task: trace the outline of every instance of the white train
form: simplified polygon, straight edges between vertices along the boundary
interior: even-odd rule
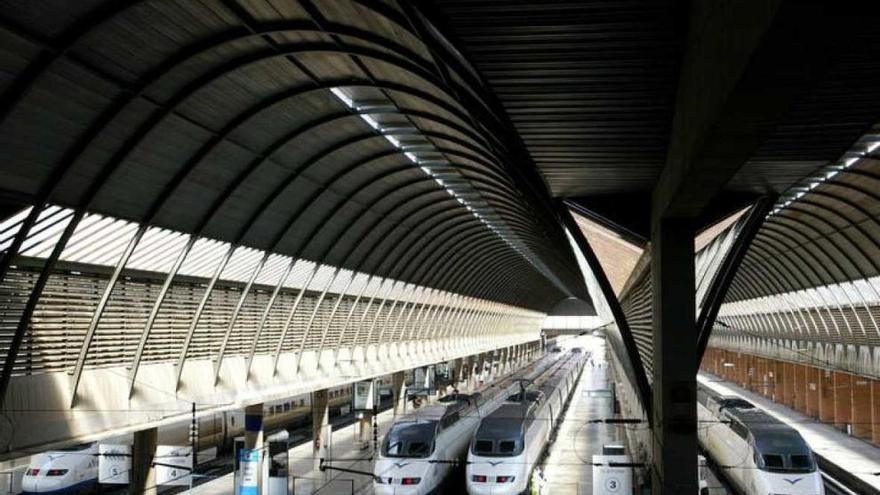
[[[405,415],[395,422],[384,438],[374,468],[374,494],[379,495],[417,495],[440,493],[455,466],[457,461],[463,461],[471,435],[479,423],[480,411],[480,397],[457,394],[457,400],[421,408]]]
[[[738,396],[721,396],[701,384],[698,393],[699,442],[719,466],[722,473],[738,489],[745,493],[762,494],[812,495],[825,495],[824,484],[811,449],[796,430],[774,418]]]
[[[541,383],[511,397],[508,401],[482,420],[471,442],[466,467],[466,491],[472,495],[503,495],[525,493],[529,488],[532,473],[549,441],[580,374],[584,361],[583,354],[572,352],[565,356]]]
[[[374,466],[374,493],[378,495],[417,495],[442,493],[443,486],[452,479],[451,472],[465,461],[471,437],[476,430],[481,418],[498,408],[509,395],[519,390],[518,379],[532,379],[544,373],[558,360],[558,355],[546,356],[530,367],[513,373],[483,389],[483,393],[467,394],[453,394],[444,398],[437,404],[418,409],[396,420],[384,438]]]
[[[47,452],[32,456],[28,467],[22,480],[22,489],[24,493],[36,493],[53,495],[72,493],[86,493],[96,488],[98,475],[98,449],[97,444],[86,444],[66,449]]]
[[[45,452],[32,456],[22,479],[22,494],[58,495],[72,493],[88,493],[98,488],[98,443],[91,443],[70,448]],[[198,449],[203,450],[215,447],[221,450],[231,450],[234,439],[244,433],[244,412],[234,411],[205,416],[198,419]],[[282,429],[294,430],[305,427],[311,416],[309,395],[265,403],[264,431],[276,431]],[[351,406],[351,385],[330,389],[329,406],[331,419],[349,414]],[[158,443],[169,445],[188,445],[190,425],[186,420],[160,429]],[[380,396],[386,399],[390,392],[390,379],[379,379]],[[110,440],[105,443],[129,443],[131,437]],[[291,435],[293,441],[301,438],[296,435]]]

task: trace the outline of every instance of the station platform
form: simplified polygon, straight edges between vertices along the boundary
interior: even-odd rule
[[[289,450],[289,494],[336,495],[373,494],[372,476],[329,469],[324,471],[318,469],[310,441]],[[371,473],[373,469],[372,449],[363,445],[359,438],[359,424],[355,423],[332,431],[329,457],[334,467]],[[235,495],[234,473],[229,473],[195,486],[191,492],[195,495]],[[393,409],[389,409],[378,414],[376,424],[380,441],[392,425],[395,418]],[[490,383],[475,382],[474,392],[485,389]],[[502,379],[510,373],[504,373],[495,377],[492,382]],[[467,386],[459,390],[464,393],[472,392]],[[407,403],[407,411],[412,410],[412,403]]]
[[[614,417],[612,393],[604,339],[593,337],[581,337],[569,341],[569,346],[582,346],[585,352],[591,353],[591,360],[586,365],[569,403],[567,411],[557,432],[554,442],[550,445],[542,466],[548,493],[555,495],[577,495],[592,494],[592,455],[602,453],[603,444],[625,443],[623,426],[589,422],[593,420]]]
[[[822,423],[813,418],[776,403],[760,395],[751,392],[709,373],[700,372],[697,379],[700,383],[724,395],[738,395],[753,403],[771,415],[797,429],[817,455],[864,482],[868,486],[880,491],[880,449],[860,439],[850,436],[828,424]]]
[[[368,476],[342,472],[330,471],[321,472],[316,466],[311,443],[305,443],[289,450],[289,493],[303,493],[327,495],[350,495],[354,493],[372,493],[372,480]],[[363,450],[358,439],[358,425],[355,423],[333,431],[332,438],[331,451],[334,459],[352,459],[345,462],[333,462],[336,466],[359,470],[371,471],[370,449]],[[193,495],[234,495],[235,491],[233,473],[229,473],[196,486],[192,490]],[[380,438],[392,424],[394,417],[393,409],[379,413],[377,420]],[[359,462],[355,459],[367,458]]]

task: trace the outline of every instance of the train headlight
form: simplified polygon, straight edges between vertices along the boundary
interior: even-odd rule
[[[40,472],[40,469],[38,468],[31,468],[26,471],[26,476],[38,476]]]
[[[475,482],[484,483],[487,481],[487,477],[484,475],[472,475],[472,481]]]
[[[496,482],[499,483],[513,483],[516,477],[512,476],[497,476],[496,478]]]
[[[65,475],[68,471],[68,469],[50,469],[46,472],[46,476],[61,476]]]
[[[406,478],[402,478],[401,483],[403,485],[416,485],[420,483],[421,479],[422,478],[412,477],[408,477]]]
[[[389,477],[376,477],[376,482],[379,484],[391,484],[393,478]]]

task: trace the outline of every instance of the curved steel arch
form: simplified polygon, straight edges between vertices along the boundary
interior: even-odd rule
[[[147,119],[138,126],[133,135],[127,138],[119,149],[112,153],[112,157],[93,178],[85,194],[77,203],[73,217],[57,243],[32,291],[29,300],[30,311],[26,310],[27,316],[23,321],[29,321],[35,305],[41,294],[48,275],[89,206],[110,177],[126,160],[129,154],[140,145],[143,137],[157,128],[159,123],[181,102],[188,98],[187,91],[194,92],[209,84],[211,74],[222,72],[224,68],[231,68],[239,61],[244,61],[255,54],[249,54],[210,68],[206,74],[202,74],[183,85],[183,90],[178,90],[172,98],[161,104],[159,109],[151,112]],[[456,101],[456,95],[450,95],[448,88],[450,83],[434,77],[429,69],[424,69],[431,64],[418,57],[422,64],[415,60],[416,53],[403,47],[401,51],[407,51],[404,58],[389,57],[387,53],[370,48],[356,47],[348,47],[344,50],[332,50],[329,44],[318,43],[312,44],[297,43],[294,50],[294,44],[280,44],[271,48],[277,52],[285,52],[274,56],[284,56],[290,54],[284,49],[290,49],[295,52],[313,50],[337,52],[360,57],[370,57],[382,63],[386,63],[411,72],[419,77],[452,101]],[[224,37],[230,40],[242,31],[237,28],[233,28],[226,32],[211,36],[186,46],[173,57],[166,58],[157,66],[147,70],[139,76],[135,84],[140,84],[141,89],[133,92],[138,94],[148,87],[152,76],[157,80],[162,77],[162,70],[172,71],[174,66],[201,52],[209,49]],[[59,165],[68,162],[71,167],[78,157],[82,154],[106,125],[110,124],[114,117],[133,100],[129,98],[118,98],[101,111],[101,115],[89,125],[84,135],[67,150]],[[63,37],[71,46],[75,44],[80,36],[126,9],[129,5],[124,5],[104,14],[97,11],[96,19],[85,20],[66,30]],[[38,193],[37,206],[31,212],[35,219],[43,208],[54,189],[70,168],[63,168],[58,176],[58,164],[47,182],[41,186],[41,191],[47,191],[44,196]],[[44,70],[61,56],[52,55],[49,59],[42,59],[37,62],[32,62],[33,70],[17,78],[13,84],[20,84],[24,88],[30,88]],[[473,115],[468,112],[460,112],[458,107],[427,93],[420,92],[424,95],[432,97],[439,107],[449,106],[453,115],[463,114],[462,122],[467,123],[473,119]],[[372,43],[380,43],[388,40],[357,29],[343,26],[346,35],[355,35],[360,34],[362,38],[371,38]],[[172,196],[173,190],[166,197],[158,196],[152,208],[147,210],[147,218],[157,215],[166,198]],[[502,150],[509,152],[503,141],[493,132],[486,131],[484,136],[488,142],[492,142]],[[527,217],[530,212],[534,216],[534,211],[519,204],[520,208],[511,208],[510,215]],[[254,223],[250,222],[244,225],[238,237],[243,238]],[[18,249],[11,250],[0,265],[0,271],[4,270],[2,264],[11,259]],[[143,224],[131,246],[136,246],[142,232],[147,227]],[[399,90],[414,94],[420,91],[400,85]],[[484,127],[475,121],[474,132],[485,131]],[[11,352],[6,364],[14,363],[16,352]],[[295,222],[291,221],[285,230],[292,228]],[[6,117],[6,113],[0,112],[0,120]],[[126,265],[124,261],[118,265],[120,270]],[[29,226],[21,231],[26,234],[30,230]],[[478,103],[485,105],[483,101],[476,97]],[[59,181],[52,185],[56,175]],[[0,390],[0,402],[4,394]],[[285,235],[280,233],[279,241]],[[311,26],[303,29],[314,30]],[[489,111],[488,115],[498,116]],[[198,163],[201,159],[196,159],[193,163]],[[502,171],[510,171],[501,166]],[[534,226],[530,222],[525,226]],[[326,27],[319,27],[323,32]],[[283,29],[289,30],[290,25]],[[495,184],[496,188],[502,184]],[[25,83],[18,81],[31,81]]]
[[[791,269],[793,273],[799,273],[804,277],[808,279],[807,275],[801,267],[807,267],[820,282],[816,284],[807,283],[802,285],[807,293],[810,289],[815,290],[814,288],[821,285],[821,278],[818,274],[812,267],[803,257],[800,253],[791,249],[786,249],[783,254],[786,258],[795,257],[799,259],[800,263],[794,262]],[[825,308],[834,327],[835,332],[841,332],[836,321],[828,308]],[[774,230],[773,238],[775,239],[777,235],[787,240],[783,233],[776,233]],[[804,252],[815,260],[815,256],[809,251]],[[835,302],[840,310],[840,303],[835,301]],[[784,241],[779,241],[782,245],[786,245]],[[758,242],[758,237],[756,237],[755,242]],[[766,232],[768,238],[770,233]]]

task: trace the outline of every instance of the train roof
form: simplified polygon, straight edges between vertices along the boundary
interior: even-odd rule
[[[740,421],[744,427],[750,431],[759,451],[764,452],[772,452],[790,454],[810,454],[810,449],[798,431],[792,427],[780,421],[776,418],[758,409],[729,409],[726,413]]]
[[[439,421],[446,415],[461,411],[471,406],[470,402],[465,400],[461,400],[453,402],[441,403],[429,405],[407,413],[395,422],[434,422]]]
[[[476,438],[485,439],[506,439],[519,437],[523,433],[523,428],[532,404],[525,402],[517,403],[505,403],[482,420],[476,434]]]
[[[502,405],[484,418],[484,421],[488,420],[503,419],[525,419],[531,407],[531,402],[507,402]]]

